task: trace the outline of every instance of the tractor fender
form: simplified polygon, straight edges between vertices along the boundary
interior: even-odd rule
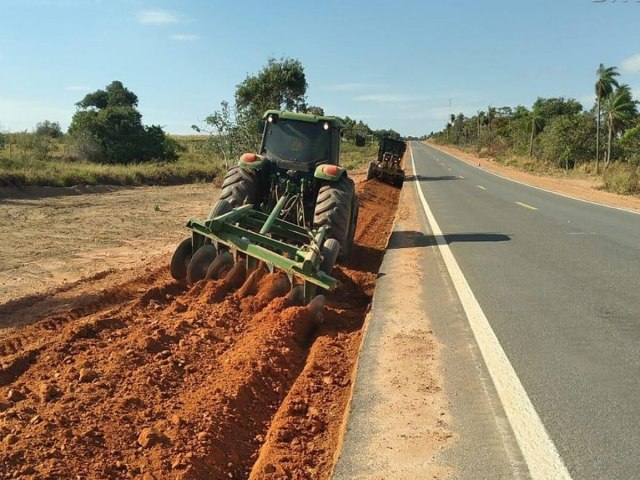
[[[241,155],[238,165],[243,168],[256,169],[260,169],[266,164],[267,160],[264,156],[258,155],[254,153],[245,153]]]
[[[340,179],[345,172],[344,168],[336,165],[328,164],[323,164],[317,166],[314,173],[314,177],[323,180],[332,181],[336,181]]]

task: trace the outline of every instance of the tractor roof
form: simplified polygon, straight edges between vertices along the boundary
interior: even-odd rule
[[[333,116],[325,116],[292,112],[288,111],[268,110],[263,116],[264,120],[271,114],[276,114],[280,118],[288,120],[303,121],[312,123],[327,122],[335,128],[342,129],[345,125],[341,118]]]

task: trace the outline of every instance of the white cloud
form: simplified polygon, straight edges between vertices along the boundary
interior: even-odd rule
[[[163,10],[144,10],[137,12],[136,17],[138,22],[142,24],[158,26],[162,26],[170,24],[179,23],[185,21],[183,16]]]
[[[196,40],[200,37],[199,36],[194,34],[174,34],[169,37],[172,39],[178,41],[192,41]]]
[[[623,73],[632,74],[636,74],[640,73],[640,54],[635,54],[621,61],[621,69]]]

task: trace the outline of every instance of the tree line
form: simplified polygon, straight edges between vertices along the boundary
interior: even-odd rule
[[[48,159],[58,140],[63,139],[65,158],[112,164],[123,164],[154,161],[175,161],[183,148],[179,142],[167,135],[160,125],[143,126],[141,113],[137,110],[138,96],[116,79],[104,88],[87,94],[75,104],[77,108],[66,135],[62,131],[58,122],[45,121],[38,124],[32,133],[22,132],[7,134],[0,133],[0,149],[8,143],[10,152],[14,149],[25,155],[28,150],[38,161]],[[195,132],[210,134],[202,153],[221,157],[227,167],[245,151],[254,151],[259,147],[260,137],[257,130],[258,123],[265,111],[270,109],[287,110],[321,115],[325,113],[322,107],[309,105],[307,101],[308,86],[303,65],[299,60],[288,58],[269,58],[267,63],[258,73],[248,76],[236,86],[233,102],[221,101],[220,108],[209,115],[198,125],[191,126]],[[386,135],[400,139],[400,133],[390,129],[373,130],[365,123],[346,116],[345,120],[344,138],[349,141],[360,135],[367,137],[374,142]]]
[[[210,133],[210,147],[221,156],[227,165],[244,152],[257,150],[260,142],[260,135],[258,131],[258,124],[264,112],[271,109],[284,110],[321,115],[325,114],[323,107],[308,104],[307,99],[308,84],[302,63],[298,59],[284,58],[279,59],[269,58],[267,63],[257,74],[249,75],[241,82],[236,87],[233,103],[226,101],[221,101],[220,108],[205,118],[201,125],[192,125],[193,130],[199,133]],[[346,116],[343,137],[350,142],[358,135],[377,141],[384,136],[389,136],[400,139],[400,133],[390,129],[373,130],[366,123]]]
[[[638,112],[638,102],[634,98],[628,85],[620,83],[618,79],[620,75],[616,67],[606,67],[600,63],[594,84],[595,102],[593,109],[587,110],[575,99],[562,97],[538,98],[530,109],[521,105],[516,106],[492,107],[468,117],[463,114],[451,115],[443,130],[428,135],[437,142],[476,148],[479,152],[496,157],[515,155],[527,156],[536,161],[551,164],[567,170],[583,165],[588,170],[598,173],[605,173],[613,162],[621,162],[637,168],[640,164],[640,116]]]

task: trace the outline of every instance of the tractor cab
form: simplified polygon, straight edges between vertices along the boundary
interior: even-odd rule
[[[267,158],[276,167],[283,170],[309,173],[314,172],[317,166],[321,164],[339,165],[341,131],[344,125],[339,118],[331,116],[325,116],[270,110],[265,113],[261,123],[262,139],[259,154]]]
[[[286,272],[292,288],[291,295],[305,303],[310,302],[318,288],[328,290],[336,287],[337,281],[330,276],[336,261],[347,257],[354,241],[359,205],[354,183],[339,163],[342,120],[336,117],[271,110],[265,113],[261,127],[262,139],[259,153],[243,153],[238,164],[228,170],[223,181],[220,196],[206,220],[191,219],[187,225],[193,234],[179,245],[171,261],[171,275],[192,284],[205,278],[220,279],[236,264],[242,263],[245,273],[255,270],[261,262],[271,270],[277,268]]]

